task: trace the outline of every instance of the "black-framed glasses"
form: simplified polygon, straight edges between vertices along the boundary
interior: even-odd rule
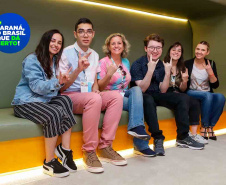
[[[146,48],[150,49],[148,50],[154,51],[156,48],[156,51],[161,51],[162,49],[162,47],[158,46],[159,47],[150,46]]]

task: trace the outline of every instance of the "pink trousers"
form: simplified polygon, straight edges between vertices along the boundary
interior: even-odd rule
[[[85,93],[77,92],[67,92],[61,93],[70,97],[73,102],[73,113],[78,114],[83,114],[82,120],[83,124],[83,139],[84,143],[81,150],[88,151],[95,151],[99,143],[99,149],[112,145],[112,143],[115,138],[116,131],[120,120],[123,106],[123,98],[119,92],[115,91],[107,91],[105,92],[96,93],[92,92]],[[105,113],[100,141],[98,143],[98,128],[101,111],[105,111]]]

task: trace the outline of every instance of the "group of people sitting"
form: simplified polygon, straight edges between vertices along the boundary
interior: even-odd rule
[[[70,145],[71,128],[77,123],[73,114],[82,114],[83,134],[83,144],[82,148],[84,165],[89,172],[100,173],[104,171],[100,159],[119,166],[127,164],[127,160],[115,151],[112,146],[123,109],[129,113],[128,134],[133,135],[134,153],[148,157],[165,156],[164,143],[165,136],[159,126],[156,107],[161,105],[174,111],[177,128],[176,144],[181,147],[200,150],[208,143],[208,139],[217,140],[213,129],[223,111],[225,97],[221,94],[212,92],[219,84],[215,62],[205,58],[210,52],[209,44],[205,41],[199,42],[195,49],[195,58],[184,62],[182,45],[178,42],[171,45],[163,61],[160,60],[165,41],[157,34],[150,34],[144,40],[144,49],[147,54],[134,61],[130,69],[130,61],[126,58],[129,52],[130,44],[122,33],[113,33],[106,39],[103,49],[106,56],[100,60],[98,55],[90,46],[95,34],[92,22],[86,18],[80,18],[75,25],[74,37],[78,40],[72,45],[64,48],[64,36],[57,30],[51,30],[44,33],[34,53],[27,55],[22,64],[22,76],[16,88],[16,92],[13,101],[15,116],[27,119],[43,126],[45,141],[46,158],[43,165],[43,172],[51,176],[64,177],[77,170]],[[98,127],[101,111],[105,111],[101,136],[98,139]],[[149,148],[148,142],[152,136],[154,140],[154,149]],[[199,123],[201,113],[201,135],[197,134],[197,130]],[[56,146],[58,135],[62,135],[62,141],[60,145]],[[145,129],[144,119],[148,126],[149,135]],[[63,162],[61,163],[55,158],[54,153]],[[191,126],[191,132],[188,131]]]

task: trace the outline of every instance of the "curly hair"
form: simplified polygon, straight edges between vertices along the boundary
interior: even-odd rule
[[[111,55],[111,51],[109,50],[110,42],[113,37],[117,37],[117,36],[121,37],[123,43],[124,49],[122,53],[121,52],[121,57],[123,58],[127,57],[127,56],[129,52],[130,45],[128,41],[126,39],[124,35],[120,33],[114,33],[107,37],[106,41],[105,39],[105,44],[103,46],[103,51],[110,59]]]

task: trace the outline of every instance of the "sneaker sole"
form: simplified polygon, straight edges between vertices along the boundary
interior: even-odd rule
[[[145,157],[156,157],[156,154],[151,155],[147,155],[140,152],[141,151],[134,150],[134,154],[141,155]]]
[[[146,140],[150,140],[151,137],[148,135],[140,135],[135,132],[131,131],[128,131],[127,133],[132,136],[139,139]]]
[[[177,143],[176,141],[176,145],[179,147],[184,148],[189,148],[195,150],[201,150],[205,148],[203,147],[193,147],[186,144]]]
[[[85,164],[84,165],[85,169],[90,172],[93,173],[103,173],[104,172],[104,168],[102,167],[91,167]]]
[[[57,150],[60,150],[60,146],[58,149],[58,145],[56,149],[55,148],[55,153],[58,158],[62,161],[64,167],[68,169],[70,173],[74,173],[78,170],[74,170],[67,166],[67,164],[64,164],[63,158],[64,159],[66,157],[61,150],[60,152]]]
[[[165,156],[165,153],[156,153],[157,156]]]
[[[69,171],[67,172],[56,174],[58,173],[54,173],[52,172],[54,171],[50,170],[43,169],[43,173],[51,176],[54,177],[62,178],[70,175]],[[49,168],[47,166],[44,167]]]
[[[123,166],[127,165],[127,161],[125,160],[112,160],[107,158],[101,157],[99,157],[100,160],[106,162],[110,163],[117,166]]]

